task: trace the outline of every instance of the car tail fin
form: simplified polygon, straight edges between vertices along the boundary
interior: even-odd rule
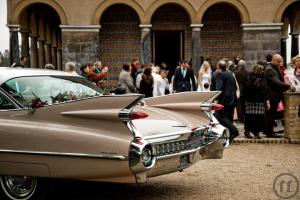
[[[167,109],[186,110],[191,110],[200,109],[203,104],[211,105],[212,101],[221,93],[218,91],[211,91],[209,92],[187,92],[177,93],[170,95],[163,96],[150,98],[147,98],[143,100],[147,105],[155,107]]]

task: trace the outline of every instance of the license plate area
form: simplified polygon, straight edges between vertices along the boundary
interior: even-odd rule
[[[179,160],[179,162],[177,166],[177,168],[182,168],[190,164],[189,154],[185,154],[187,155],[182,155]]]

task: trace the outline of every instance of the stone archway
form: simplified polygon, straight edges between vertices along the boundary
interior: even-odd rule
[[[283,22],[282,32],[285,35],[281,35],[281,52],[283,56],[287,58],[287,60],[299,54],[299,45],[300,25],[300,11],[299,13],[300,7],[300,3],[299,1],[295,1],[286,7],[282,5],[281,7],[285,7],[282,14],[281,18],[281,22]],[[287,55],[287,41],[289,34],[291,37],[291,56]],[[290,32],[288,32],[288,27],[290,27]],[[289,57],[289,58],[286,57],[290,56]]]
[[[150,23],[153,16],[157,9],[166,4],[174,4],[180,7],[186,12],[189,17],[191,21],[191,23],[196,23],[197,21],[196,17],[197,15],[197,14],[194,8],[188,1],[184,0],[156,0],[158,1],[153,1],[153,2],[149,7],[146,12],[147,20],[146,18],[146,23]]]
[[[206,10],[203,16],[202,21],[203,27],[201,31],[201,39],[202,55],[205,60],[210,60],[213,67],[215,67],[218,60],[225,58],[232,60],[237,56],[241,57],[242,53],[242,35],[241,20],[240,16],[238,12],[234,7],[229,4],[225,3],[220,3],[213,5]]]
[[[96,10],[96,11],[92,20],[92,24],[95,25],[99,24],[99,19],[101,19],[105,11],[110,7],[117,4],[122,4],[126,5],[130,7],[136,12],[141,23],[143,23],[145,20],[145,16],[143,8],[135,1],[131,0],[115,0],[111,1],[102,1],[104,2],[100,4]]]
[[[23,1],[29,3],[25,6],[21,3],[17,5],[14,9],[16,18],[13,20],[20,25],[20,30],[22,42],[21,43],[21,56],[26,56],[24,57],[30,58],[30,63],[27,64],[28,67],[37,68],[44,68],[46,64],[52,64],[58,69],[62,69],[62,63],[61,56],[62,58],[61,43],[61,32],[59,27],[61,23],[61,18],[58,12],[51,6],[47,4],[41,3],[33,3],[30,1]],[[64,16],[63,18],[66,24],[66,19]],[[13,32],[14,35],[18,34],[17,32]],[[11,49],[17,48],[19,47],[11,47]],[[51,20],[47,19],[51,18]]]
[[[178,65],[178,61],[184,59],[188,59],[192,58],[192,40],[191,21],[190,16],[183,7],[177,4],[172,3],[168,3],[161,6],[154,12],[151,19],[152,29],[152,60],[156,65],[160,65],[162,62],[166,62],[170,70],[170,77],[174,73],[175,69]]]
[[[283,14],[284,16],[284,11],[292,4],[296,2],[298,2],[298,0],[282,0],[282,3],[279,5],[277,10],[274,15],[274,22],[281,22],[282,20]]]
[[[101,27],[100,32],[100,45],[99,47],[100,59],[104,65],[108,65],[110,70],[109,75],[109,85],[113,86],[118,84],[118,77],[124,63],[129,63],[134,59],[140,59],[141,41],[141,31],[139,27],[140,22],[139,17],[135,10],[129,6],[125,4],[116,4],[107,8],[102,15],[99,24],[100,22]]]
[[[68,19],[66,14],[64,10],[58,3],[54,1],[44,0],[21,0],[12,10],[12,15],[10,19],[10,24],[19,24],[19,23],[21,19],[21,13],[27,8],[34,4],[44,4],[49,6],[56,11],[60,19],[61,24],[66,25],[68,24]]]
[[[203,20],[204,15],[207,9],[216,4],[223,3],[223,4],[227,4],[231,6],[236,9],[236,10],[239,14],[240,15],[241,23],[250,23],[250,16],[249,12],[247,8],[241,1],[237,0],[212,0],[210,1],[205,1],[198,10],[197,13],[197,22],[202,22]]]

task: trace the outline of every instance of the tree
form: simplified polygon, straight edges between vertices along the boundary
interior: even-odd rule
[[[4,66],[8,67],[9,65],[9,51],[8,50],[4,50],[6,51],[2,54],[0,51],[0,66]]]

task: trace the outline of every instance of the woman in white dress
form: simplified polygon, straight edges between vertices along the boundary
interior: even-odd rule
[[[198,87],[197,91],[210,91],[211,77],[211,72],[212,72],[210,64],[206,61],[204,61],[198,73]]]

